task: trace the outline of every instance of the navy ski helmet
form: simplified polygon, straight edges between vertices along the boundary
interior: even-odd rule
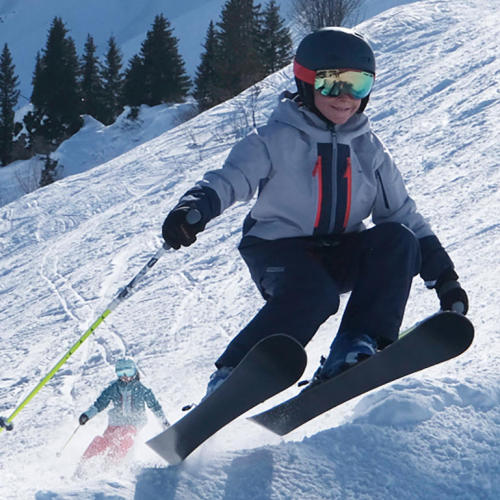
[[[302,40],[297,49],[294,61],[294,74],[299,95],[303,103],[311,109],[318,112],[314,104],[314,80],[316,71],[330,69],[355,69],[369,72],[375,74],[375,57],[373,51],[365,37],[361,34],[349,28],[333,27],[326,27],[308,35]],[[370,95],[362,99],[358,113],[362,113],[367,105]]]
[[[122,358],[117,361],[115,365],[115,371],[118,377],[126,376],[127,377],[133,377],[137,375],[137,368],[133,360],[129,358]]]

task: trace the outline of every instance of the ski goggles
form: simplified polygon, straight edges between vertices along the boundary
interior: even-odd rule
[[[369,95],[373,86],[375,75],[370,72],[350,69],[342,70],[320,70],[316,71],[314,83],[314,88],[324,96],[337,97],[341,95],[347,93],[358,99],[363,99]]]
[[[132,377],[136,374],[135,369],[131,368],[122,368],[124,369],[120,369],[116,370],[116,375],[117,373],[118,378],[125,377],[131,378]]]

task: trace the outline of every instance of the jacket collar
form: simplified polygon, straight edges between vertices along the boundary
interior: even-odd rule
[[[298,95],[285,91],[280,96],[279,105],[272,114],[269,120],[269,124],[276,122],[286,124],[300,130],[313,137],[323,136],[326,132],[330,133],[333,128],[332,123],[319,116],[300,102]],[[350,142],[353,138],[364,134],[370,131],[370,124],[367,116],[364,113],[360,114],[355,114],[347,123],[340,125],[335,125],[334,129],[339,140],[343,142]]]

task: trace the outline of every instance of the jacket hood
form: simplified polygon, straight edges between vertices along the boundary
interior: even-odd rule
[[[349,143],[353,138],[370,132],[370,126],[368,117],[364,114],[356,114],[349,119],[345,124],[334,124],[323,119],[301,103],[296,94],[285,91],[279,97],[279,104],[275,110],[270,116],[269,123],[276,122],[286,124],[300,130],[313,137],[318,136],[322,131],[330,133],[334,129],[339,139],[343,142]]]

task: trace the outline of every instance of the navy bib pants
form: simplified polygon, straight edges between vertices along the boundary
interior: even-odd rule
[[[254,280],[266,303],[251,321],[231,342],[216,363],[216,367],[227,366],[234,367],[257,342],[269,335],[283,333],[293,337],[305,346],[312,338],[322,323],[338,311],[341,293],[351,292],[338,332],[343,335],[368,334],[377,340],[381,348],[397,339],[413,277],[420,271],[421,259],[419,242],[412,231],[400,224],[391,222],[378,225],[361,232],[321,237],[263,240],[255,238],[243,240],[240,250]]]

